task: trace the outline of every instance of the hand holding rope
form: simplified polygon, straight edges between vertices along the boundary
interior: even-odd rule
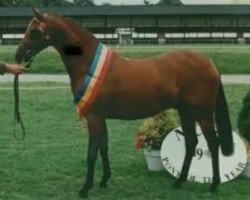
[[[19,139],[23,140],[25,138],[26,134],[25,127],[24,127],[20,112],[19,99],[19,75],[15,75],[14,80],[14,86],[13,84],[14,90],[14,134],[15,138],[18,138],[16,131],[16,124],[20,124],[22,131],[22,137]],[[29,68],[33,60],[33,58],[31,58],[27,64],[26,63],[25,68]]]

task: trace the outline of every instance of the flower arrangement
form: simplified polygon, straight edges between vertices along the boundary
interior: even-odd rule
[[[145,119],[139,127],[137,131],[136,142],[136,148],[139,149],[145,149],[149,150],[153,149],[156,150],[160,150],[163,141],[167,134],[177,127],[177,121],[172,110],[168,110],[166,111],[161,113],[153,117]]]

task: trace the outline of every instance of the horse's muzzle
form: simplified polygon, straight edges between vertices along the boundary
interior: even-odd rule
[[[32,54],[31,50],[28,50],[24,47],[26,46],[20,45],[16,51],[15,58],[16,63],[20,64],[21,63],[24,61],[25,62],[29,61],[32,55]]]
[[[16,51],[15,58],[16,63],[20,64],[20,62],[21,64],[24,59],[24,51],[22,50],[24,50],[23,46],[20,45]]]

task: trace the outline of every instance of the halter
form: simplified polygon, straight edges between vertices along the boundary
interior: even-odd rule
[[[49,36],[46,32],[47,26],[47,24],[43,22],[42,22],[38,19],[35,17],[34,20],[39,24],[37,28],[39,30],[46,40],[49,40],[50,37]],[[28,28],[31,26],[32,22],[32,20],[28,26]],[[47,16],[48,15],[44,16],[47,17]]]
[[[112,51],[108,49],[105,45],[99,43],[97,47],[96,51],[91,64],[90,69],[88,73],[83,80],[82,84],[80,88],[76,93],[74,99],[74,103],[76,104],[77,108],[77,112],[80,119],[84,116],[86,115],[86,113],[95,100],[98,93],[105,77],[108,69],[112,54]]]

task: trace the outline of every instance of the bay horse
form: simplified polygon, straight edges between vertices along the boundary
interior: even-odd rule
[[[177,108],[185,138],[185,144],[186,152],[180,176],[174,184],[174,188],[180,188],[182,183],[186,181],[191,162],[198,142],[195,127],[196,122],[198,122],[206,139],[212,158],[213,179],[209,191],[215,192],[220,182],[218,150],[220,146],[224,155],[229,156],[234,151],[231,126],[228,108],[219,72],[212,60],[200,54],[187,51],[178,51],[171,53],[143,59],[131,59],[125,58],[118,53],[109,49],[97,40],[93,34],[71,20],[58,15],[45,13],[35,8],[33,9],[34,15],[28,26],[24,37],[16,51],[16,62],[19,63],[27,61],[47,47],[52,46],[58,51],[70,77],[71,87],[78,113],[80,118],[84,117],[87,122],[89,134],[89,140],[87,156],[87,173],[85,183],[80,192],[81,197],[87,197],[89,190],[93,187],[95,162],[99,151],[102,159],[103,169],[103,177],[100,183],[100,187],[106,187],[111,174],[108,152],[108,133],[105,119],[123,119],[130,120],[149,117],[170,108]],[[215,123],[217,127],[216,133]]]

